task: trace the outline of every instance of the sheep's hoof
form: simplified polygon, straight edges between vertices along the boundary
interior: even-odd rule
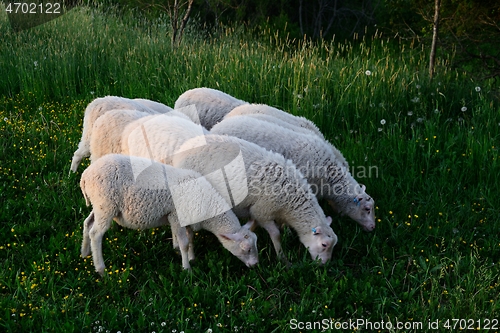
[[[105,276],[104,271],[104,267],[101,269],[96,269],[96,272],[102,277],[104,277]]]
[[[83,259],[87,258],[90,254],[90,249],[82,249],[81,252],[81,256]]]

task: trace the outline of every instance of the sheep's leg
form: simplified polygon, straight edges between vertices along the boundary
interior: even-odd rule
[[[95,216],[95,220],[89,232],[91,242],[91,246],[94,264],[96,271],[102,276],[104,276],[104,272],[105,266],[102,251],[102,240],[105,233],[110,227],[112,221],[112,217],[99,216],[102,214],[97,214],[94,212]]]
[[[179,225],[177,221],[173,221],[169,218],[170,225],[172,230],[172,235],[176,235],[177,240],[181,254],[183,268],[189,270],[191,269],[188,258],[189,244],[189,240],[188,240],[186,228]]]
[[[275,223],[274,221],[269,221],[260,225],[267,231],[270,236],[276,252],[279,259],[289,265],[288,261],[284,255],[281,244],[281,237],[279,229]]]
[[[84,143],[83,140],[83,134],[82,136],[82,141],[80,141],[78,149],[74,152],[72,159],[70,170],[74,173],[75,173],[80,163],[83,158],[90,155],[89,145]]]
[[[85,258],[89,255],[91,250],[90,245],[89,229],[91,229],[94,223],[94,212],[92,211],[88,217],[85,220],[83,224],[83,237],[81,249],[81,258]]]
[[[191,228],[187,227],[186,230],[186,232],[188,240],[189,247],[188,252],[188,260],[191,261],[195,259],[194,248],[194,244],[193,240],[194,238],[194,234]]]
[[[172,242],[174,250],[179,249],[179,246],[176,234],[172,231]]]

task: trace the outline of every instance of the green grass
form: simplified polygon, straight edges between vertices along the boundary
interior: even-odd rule
[[[439,319],[441,332],[448,318],[479,320],[500,318],[499,292],[500,238],[499,206],[500,180],[500,107],[493,97],[494,82],[473,82],[468,74],[451,70],[451,57],[441,55],[436,78],[430,83],[426,73],[427,49],[378,36],[370,40],[325,42],[314,45],[290,40],[269,31],[254,35],[231,28],[217,38],[206,40],[189,33],[179,49],[171,50],[166,24],[80,8],[40,27],[14,34],[3,16],[0,21],[1,46],[0,51],[0,203],[0,332],[206,332],[268,332],[295,331],[289,321],[314,322],[331,319],[338,323],[361,319],[372,321],[422,323],[424,328]],[[184,90],[201,86],[217,88],[246,101],[265,103],[311,119],[344,154],[359,181],[376,200],[377,229],[372,233],[364,233],[351,219],[334,215],[333,228],[339,237],[332,261],[324,267],[313,263],[293,232],[285,230],[282,244],[293,265],[289,269],[278,262],[267,234],[259,229],[260,267],[249,270],[220,246],[213,235],[201,231],[195,239],[197,256],[192,273],[182,271],[179,255],[173,250],[168,228],[138,232],[114,226],[106,235],[103,247],[108,276],[99,279],[90,260],[79,257],[83,221],[89,212],[78,187],[80,173],[88,163],[86,159],[76,175],[68,175],[71,158],[80,138],[84,106],[94,98],[110,94],[154,99],[171,105]],[[416,326],[398,331],[419,332]],[[372,175],[361,173],[371,167]],[[334,213],[324,204],[326,214]]]

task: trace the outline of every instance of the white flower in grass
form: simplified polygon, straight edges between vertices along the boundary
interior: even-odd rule
[[[378,132],[381,132],[383,129],[382,128],[378,128]]]
[[[440,110],[436,109],[435,108],[434,113],[438,114],[440,112],[438,111]]]
[[[212,329],[210,328],[208,328],[206,332],[207,333],[212,333]]]
[[[462,112],[466,112],[467,111],[467,107],[465,106],[464,105],[461,109]]]
[[[424,121],[424,118],[417,118],[417,122],[421,123],[422,122]]]
[[[365,75],[369,76],[373,73],[369,70],[366,70],[365,73]]]
[[[166,325],[166,322],[162,322],[161,325],[163,327],[167,326]]]
[[[476,86],[475,89],[476,92],[480,92],[481,90],[482,89],[478,86]]]
[[[33,62],[35,67],[39,66],[38,65],[38,61],[35,61]]]
[[[384,119],[383,119],[380,121],[381,125],[385,125],[386,124],[386,120]]]
[[[416,87],[418,89],[422,88],[421,87],[421,86],[417,84]]]
[[[4,121],[7,122],[8,120],[7,116],[6,118],[5,116]]]
[[[416,98],[411,99],[411,102],[416,103],[418,103],[420,101],[419,97],[414,97]]]
[[[413,112],[412,111],[408,111],[407,115],[410,116],[414,115],[413,114]]]

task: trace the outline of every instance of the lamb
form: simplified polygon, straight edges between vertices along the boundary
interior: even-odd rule
[[[144,112],[151,114],[155,114],[173,110],[171,108],[163,104],[156,102],[143,99],[139,99],[135,100],[122,97],[112,96],[107,96],[102,98],[98,98],[92,101],[86,108],[84,115],[82,136],[78,148],[74,153],[70,169],[70,170],[75,173],[82,159],[90,155],[90,139],[93,125],[98,118],[110,110],[119,109],[131,109]]]
[[[247,102],[238,99],[218,90],[209,88],[194,88],[183,93],[176,101],[174,105],[174,109],[178,109],[193,105],[196,107],[200,123],[204,127],[209,130],[217,123],[222,120],[224,116],[236,107],[240,105],[247,104]]]
[[[286,262],[281,245],[280,233],[278,225],[286,224],[296,231],[300,240],[308,250],[313,260],[319,259],[324,265],[331,257],[333,248],[337,242],[338,238],[331,228],[331,217],[326,217],[318,203],[317,199],[311,191],[307,182],[291,161],[278,154],[270,152],[252,143],[233,137],[214,135],[208,135],[203,137],[196,137],[184,143],[179,149],[180,153],[175,154],[172,159],[172,164],[177,167],[195,170],[205,175],[207,179],[220,193],[232,191],[233,197],[241,197],[234,192],[242,188],[248,188],[247,195],[239,203],[235,203],[233,209],[237,216],[241,218],[248,217],[266,230],[269,234],[278,257]],[[236,173],[231,167],[238,158],[242,159],[244,167]],[[210,177],[217,170],[223,170],[224,177],[220,176]],[[238,178],[238,173],[243,173],[244,177]]]
[[[359,223],[365,231],[372,231],[375,227],[374,201],[366,192],[366,187],[358,184],[344,164],[337,156],[329,144],[317,139],[317,136],[298,133],[268,122],[257,120],[250,117],[240,116],[227,118],[212,128],[211,133],[216,134],[234,136],[257,144],[267,149],[281,154],[286,158],[291,159],[304,174],[317,197],[327,199],[332,207],[341,214],[346,214]]]
[[[96,272],[103,276],[105,267],[102,251],[102,241],[104,233],[110,228],[113,219],[122,226],[133,229],[148,229],[170,224],[173,236],[178,242],[181,253],[183,269],[190,269],[189,261],[192,255],[192,249],[188,248],[191,241],[186,230],[186,224],[195,230],[202,228],[214,233],[224,247],[250,267],[258,264],[258,253],[256,245],[257,236],[250,230],[252,224],[241,226],[237,218],[230,209],[227,203],[211,185],[197,172],[190,170],[183,170],[142,158],[113,154],[109,154],[92,163],[82,174],[80,186],[87,204],[91,204],[93,209],[84,222],[81,255],[84,259],[92,252]]]
[[[94,123],[90,137],[90,160],[93,161],[107,154],[114,153],[122,153],[122,139],[125,138],[124,133],[128,133],[126,130],[127,126],[142,118],[159,116],[160,117],[171,117],[173,116],[181,118],[186,121],[191,122],[187,116],[177,111],[173,110],[167,113],[159,115],[152,115],[148,113],[135,110],[118,109],[109,111],[97,119]],[[200,134],[205,133],[209,133],[205,130],[200,128]],[[198,125],[192,124],[194,126]]]
[[[325,139],[323,135],[316,125],[311,121],[306,118],[299,116],[295,116],[291,114],[273,107],[263,104],[247,104],[236,107],[223,118],[225,119],[236,116],[247,115],[265,115],[273,117],[289,124],[309,130],[311,133],[315,134],[324,140]],[[266,117],[258,117],[259,119],[267,121],[273,122],[272,118]]]

